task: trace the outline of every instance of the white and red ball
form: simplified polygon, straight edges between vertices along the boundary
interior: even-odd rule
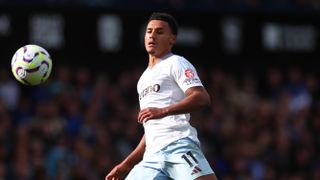
[[[11,65],[11,69],[14,76],[17,80],[23,84],[33,86],[41,84],[45,82],[49,77],[51,73],[52,67],[52,61],[50,56],[47,50],[40,46],[38,45],[30,44],[22,47],[17,50],[12,58]]]

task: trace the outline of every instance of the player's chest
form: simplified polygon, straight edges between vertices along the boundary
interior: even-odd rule
[[[173,80],[170,74],[167,69],[162,69],[156,68],[158,69],[148,69],[143,73],[138,82],[138,91],[140,91],[149,87],[154,86],[160,86],[164,87],[167,86],[172,83],[172,79]]]

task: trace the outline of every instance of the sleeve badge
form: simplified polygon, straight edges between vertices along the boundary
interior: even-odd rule
[[[193,78],[194,76],[194,71],[193,73],[192,69],[186,69],[185,72],[185,76],[188,78]]]

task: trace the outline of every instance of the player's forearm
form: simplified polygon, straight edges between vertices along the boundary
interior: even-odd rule
[[[145,136],[143,136],[138,145],[134,150],[134,151],[129,154],[129,156],[122,162],[124,163],[131,167],[132,167],[136,164],[142,160],[144,152],[145,152]]]
[[[196,90],[192,90],[188,95],[188,91],[186,97],[181,101],[180,102],[169,106],[164,109],[166,115],[172,115],[179,114],[188,113],[199,110],[210,105],[211,103],[210,97],[207,92],[204,88],[196,87],[195,86]]]

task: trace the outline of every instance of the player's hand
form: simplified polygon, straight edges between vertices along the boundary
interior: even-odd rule
[[[138,121],[139,123],[143,123],[151,119],[156,119],[161,118],[165,116],[166,116],[166,108],[161,108],[150,107],[143,109],[139,112],[138,117]]]
[[[131,168],[128,166],[124,164],[119,164],[113,168],[108,174],[105,178],[105,180],[120,180],[124,179],[126,175],[127,175]]]

